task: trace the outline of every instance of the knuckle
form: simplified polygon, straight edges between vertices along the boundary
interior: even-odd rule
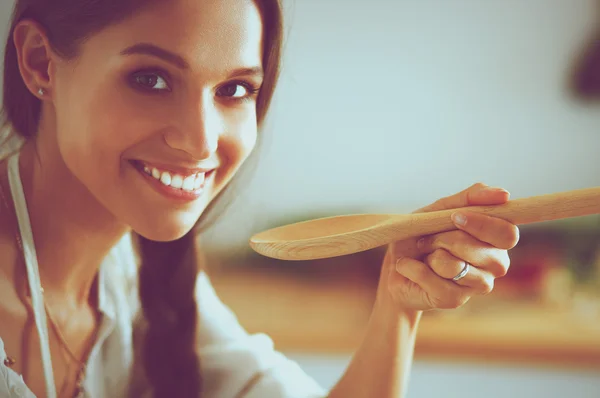
[[[506,224],[497,234],[497,243],[495,246],[501,249],[509,250],[513,248],[518,244],[520,237],[519,229],[516,225]]]
[[[493,291],[494,287],[494,279],[492,278],[487,278],[482,282],[480,292],[481,295],[487,295],[491,293]]]
[[[451,245],[453,232],[446,232],[430,235],[426,238],[426,247],[432,252],[441,249],[448,249]]]
[[[443,197],[435,201],[430,205],[426,207],[425,208],[427,212],[433,211],[437,211],[446,209],[449,198],[447,197]]]
[[[506,249],[511,249],[515,247],[518,243],[520,239],[520,231],[518,227],[514,225],[513,225],[507,234],[506,243]]]
[[[422,251],[430,251],[434,245],[435,240],[435,236],[433,235],[427,235],[420,237],[417,242],[417,244],[418,248]]]
[[[482,182],[477,182],[470,186],[469,188],[470,190],[474,190],[477,191],[482,189],[488,186],[486,184]]]
[[[435,272],[438,273],[438,270],[442,268],[441,263],[440,265],[441,259],[440,260],[439,248],[431,253],[426,257],[424,262]]]
[[[463,241],[464,237],[463,235],[468,235],[464,232],[459,230],[455,230],[453,231],[445,232],[432,235],[432,242],[431,247],[434,249],[442,249],[449,250],[459,242],[459,243]]]
[[[448,251],[444,249],[438,249],[431,253],[428,257],[427,263],[435,273],[439,276],[443,278],[450,278],[456,275],[456,262],[452,255]]]
[[[413,274],[416,280],[420,282],[424,281],[429,277],[430,271],[426,265],[420,262],[415,261],[410,264],[413,268]]]
[[[500,257],[496,262],[496,277],[505,277],[508,272],[511,263],[510,258],[507,251],[503,251],[500,253],[502,253]]]
[[[448,196],[444,197],[439,199],[435,202],[436,208],[441,209],[445,209],[452,208],[452,199],[450,196]]]
[[[429,257],[430,265],[433,266],[443,266],[447,259],[446,254],[447,252],[443,249],[436,249],[431,253]]]
[[[469,299],[469,297],[463,294],[453,294],[446,297],[445,297],[442,303],[443,307],[440,308],[444,309],[456,309],[463,306]]]
[[[502,257],[506,256],[502,256],[499,258],[495,256],[490,260],[490,261],[488,269],[495,277],[503,277],[507,274],[508,270],[508,266],[507,261]]]
[[[439,296],[439,300],[440,308],[445,309],[454,309],[459,307],[463,305],[468,299],[465,293],[466,293],[461,287],[453,285],[447,285],[447,287],[440,292]]]

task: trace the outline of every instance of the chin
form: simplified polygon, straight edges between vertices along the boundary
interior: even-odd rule
[[[141,225],[133,228],[133,231],[138,234],[149,240],[160,242],[167,242],[176,240],[182,237],[190,231],[194,226],[196,224],[197,218],[192,220],[171,219],[167,220],[160,220],[160,222],[145,222]]]

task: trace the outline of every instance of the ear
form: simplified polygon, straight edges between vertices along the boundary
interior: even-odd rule
[[[13,41],[16,48],[19,68],[23,80],[26,86],[33,95],[43,100],[51,90],[51,84],[50,73],[52,50],[46,32],[37,22],[30,20],[23,20],[18,23],[13,32]]]

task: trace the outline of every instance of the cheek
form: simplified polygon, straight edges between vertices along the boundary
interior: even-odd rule
[[[95,82],[88,85],[82,84],[68,91],[69,95],[57,101],[57,134],[58,146],[65,163],[71,171],[85,185],[93,191],[99,189],[108,190],[115,177],[119,175],[122,155],[126,150],[142,140],[151,133],[149,127],[153,122],[146,116],[153,113],[144,111],[126,90],[113,84]]]
[[[255,148],[258,136],[256,118],[252,116],[248,116],[242,123],[237,123],[228,126],[219,140],[219,154],[222,164],[222,171],[216,182],[218,186],[219,190],[230,181]]]
[[[257,122],[253,121],[244,132],[237,137],[237,144],[239,152],[244,161],[250,154],[256,145],[258,136],[257,132],[256,123]]]
[[[223,137],[221,138],[228,150],[227,158],[233,163],[239,167],[248,157],[256,145],[258,135],[257,130],[256,118],[254,113],[248,112],[244,116],[236,121],[235,126],[225,130]]]

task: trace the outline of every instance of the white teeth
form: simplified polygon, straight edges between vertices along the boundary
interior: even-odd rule
[[[162,183],[167,186],[170,186],[171,182],[171,175],[167,172],[163,172],[160,179],[161,183]]]
[[[185,190],[189,191],[193,191],[194,189],[194,187],[195,175],[191,175],[184,179],[182,187]]]
[[[202,172],[184,177],[178,174],[172,174],[166,171],[161,171],[154,167],[143,165],[143,171],[147,174],[158,180],[166,186],[169,186],[176,189],[181,189],[192,192],[201,188],[205,181],[205,173]]]
[[[172,177],[170,186],[177,189],[181,189],[183,185],[183,179],[179,174],[178,176],[177,174]]]
[[[205,178],[205,173],[198,173],[196,176],[194,183],[194,188],[195,190],[200,189],[200,188],[204,182]]]

